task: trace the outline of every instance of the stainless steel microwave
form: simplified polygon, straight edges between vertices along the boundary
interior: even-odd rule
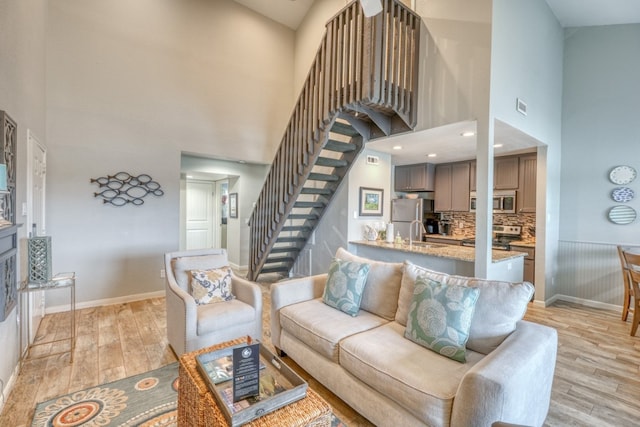
[[[492,200],[493,208],[493,213],[516,213],[516,190],[502,190],[500,191],[494,191]],[[470,212],[476,212],[477,199],[476,192],[470,192]]]

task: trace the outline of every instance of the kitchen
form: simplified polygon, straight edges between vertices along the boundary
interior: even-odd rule
[[[394,199],[391,203],[391,220],[394,230],[394,242],[399,234],[405,245],[400,247],[396,244],[396,250],[407,251],[406,247],[411,229],[411,242],[422,241],[436,246],[430,253],[437,257],[438,246],[452,245],[458,252],[474,250],[476,212],[475,201],[476,162],[474,158],[437,164],[432,162],[395,165],[393,176]],[[494,164],[492,259],[493,264],[509,258],[510,254],[524,256],[522,278],[534,283],[535,268],[536,186],[537,154],[534,147],[501,154],[496,153]],[[467,269],[456,268],[452,273],[471,275]],[[358,248],[360,253],[367,244],[364,240]],[[452,248],[448,248],[447,253],[438,255],[445,257],[450,256]],[[419,252],[430,251],[423,246],[415,250]],[[463,258],[469,254],[465,252]]]

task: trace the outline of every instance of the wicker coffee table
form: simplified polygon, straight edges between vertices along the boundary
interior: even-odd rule
[[[182,355],[180,358],[179,373],[178,410],[178,427],[205,426],[229,426],[215,399],[197,369],[196,355],[247,342],[243,339],[237,339]],[[331,427],[331,406],[315,392],[308,387],[306,397],[254,420],[245,425],[253,427]]]

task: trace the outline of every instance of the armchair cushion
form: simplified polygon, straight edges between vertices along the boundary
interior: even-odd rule
[[[228,301],[234,298],[232,291],[232,275],[230,267],[227,266],[222,268],[217,268],[205,270],[191,270],[191,294],[194,298],[197,304],[200,305],[211,303]]]
[[[190,270],[203,269],[220,268],[228,265],[226,252],[223,254],[200,255],[194,256],[183,256],[174,258],[171,262],[176,283],[185,291],[189,292],[189,284],[191,277]]]

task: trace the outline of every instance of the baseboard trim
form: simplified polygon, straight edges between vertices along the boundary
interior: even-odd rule
[[[2,394],[2,398],[0,402],[0,412],[2,412],[6,403],[6,401],[11,392],[12,391],[18,376],[20,372],[20,362],[18,362],[15,367],[7,383],[3,385]]]
[[[83,309],[103,306],[108,305],[119,304],[154,298],[165,296],[165,290],[161,291],[139,294],[130,295],[119,297],[76,303],[76,309]],[[53,306],[45,308],[45,314],[50,314],[69,311],[71,306],[67,304],[65,305]]]
[[[589,307],[607,310],[614,311],[622,311],[622,305],[617,305],[590,300],[575,297],[567,295],[560,294],[556,294],[550,299],[545,302],[545,306],[548,306],[559,300],[578,304]]]

